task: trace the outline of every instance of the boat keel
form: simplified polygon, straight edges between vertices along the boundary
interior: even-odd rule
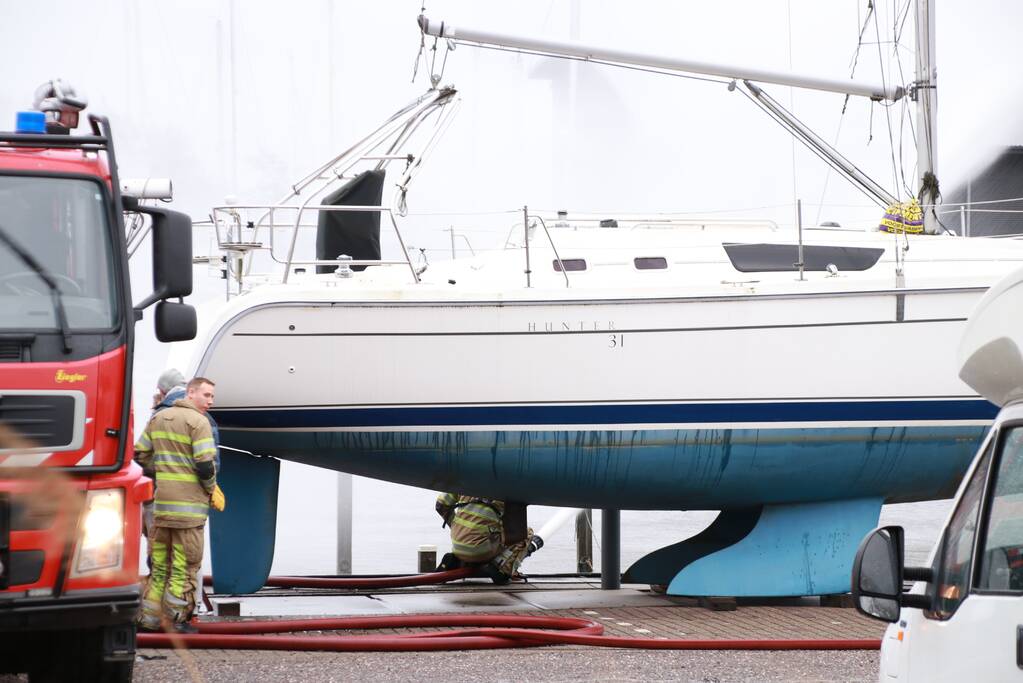
[[[624,575],[624,581],[668,585],[667,594],[683,596],[803,596],[848,593],[853,558],[861,538],[876,526],[883,501],[880,497],[812,503],[769,505],[747,508],[724,510],[707,529],[691,538],[653,552],[638,560]]]
[[[244,594],[256,592],[263,587],[270,571],[274,553],[280,461],[269,457],[255,457],[221,450],[221,470],[218,474],[218,482],[226,496],[227,504],[224,512],[211,512],[210,521],[211,556],[215,592],[221,594]]]

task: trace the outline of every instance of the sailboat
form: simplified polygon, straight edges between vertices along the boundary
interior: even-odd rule
[[[450,490],[522,503],[614,509],[721,510],[719,517],[698,536],[650,553],[626,571],[625,580],[668,585],[668,594],[756,596],[844,594],[856,543],[877,522],[881,504],[950,497],[996,409],[957,378],[954,349],[971,309],[991,284],[1023,262],[1023,245],[1013,240],[967,239],[946,232],[935,219],[930,149],[922,152],[920,204],[900,204],[838,155],[827,158],[886,208],[885,231],[849,231],[826,226],[785,228],[768,221],[546,215],[524,208],[504,250],[427,265],[411,256],[400,230],[407,192],[451,120],[459,101],[453,88],[436,85],[348,149],[312,170],[273,204],[218,206],[211,215],[227,270],[228,302],[201,312],[199,336],[172,356],[172,363],[218,381],[217,417],[224,445],[253,455],[225,451],[222,478],[233,504],[212,522],[214,573],[218,592],[248,592],[263,585],[272,558],[279,458],[441,491]],[[789,120],[757,83],[778,82],[895,100],[905,89],[806,79],[468,30],[420,18],[423,35],[608,61],[725,74],[810,145],[830,155],[825,143]],[[933,96],[933,66],[922,58],[912,90],[921,101]],[[394,259],[381,258],[380,230],[393,232],[402,252]],[[933,128],[933,106],[924,102],[921,125]],[[922,36],[934,16],[922,1]],[[314,256],[303,253],[311,231],[316,234]],[[396,189],[389,203],[381,201],[388,182]]]

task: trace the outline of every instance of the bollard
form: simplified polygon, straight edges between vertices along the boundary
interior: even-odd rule
[[[433,572],[437,566],[437,547],[434,545],[420,545],[418,548],[418,572],[422,574]]]

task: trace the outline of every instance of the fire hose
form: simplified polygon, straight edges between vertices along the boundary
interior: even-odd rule
[[[199,632],[194,634],[164,633],[139,633],[136,645],[141,648],[242,649],[308,651],[414,651],[488,649],[553,645],[585,645],[603,647],[675,650],[875,650],[880,648],[880,639],[672,639],[605,636],[603,625],[593,620],[571,617],[469,614],[465,615],[435,615],[316,618],[296,620],[250,620],[231,622],[193,621]],[[471,567],[444,572],[395,577],[330,578],[324,577],[269,577],[266,586],[286,588],[378,588],[437,584],[474,575]],[[379,635],[321,635],[313,636],[281,635],[295,632],[408,628],[459,627],[455,630]]]
[[[412,575],[377,577],[316,577],[270,576],[265,583],[265,587],[286,588],[347,589],[372,589],[406,587],[440,584],[454,580],[474,576],[476,572],[475,568],[466,567],[452,570]],[[203,585],[212,585],[212,577],[206,575],[203,579]]]

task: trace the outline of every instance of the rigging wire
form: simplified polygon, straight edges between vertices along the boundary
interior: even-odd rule
[[[890,107],[884,107],[889,140],[889,149],[892,163],[893,183],[896,189],[896,201],[902,201],[899,195],[903,192],[899,185],[900,173],[900,166],[895,157],[894,137]],[[894,249],[896,273],[897,278],[901,278],[904,274],[905,252],[909,248],[908,235],[902,232],[900,245],[900,232],[892,232],[895,245]],[[881,35],[878,18],[878,13],[874,11],[873,16],[874,31],[877,44],[878,64],[883,87],[891,80],[891,73],[889,72],[886,79],[885,65],[881,43]],[[871,124],[874,119],[871,115]]]
[[[868,12],[860,29],[858,39],[857,45],[851,60],[850,71],[850,79],[855,73],[861,48],[864,44],[863,38],[874,10],[873,0],[868,0]],[[846,106],[850,96],[846,95],[843,105],[842,112],[844,114],[846,110]]]
[[[899,181],[899,173],[898,164],[895,157],[894,138],[893,129],[889,107],[884,107],[888,132],[894,184],[898,189]],[[890,74],[886,80],[882,48],[878,44],[878,53],[880,74],[882,81],[882,87],[887,88],[887,83],[891,81]],[[874,20],[875,37],[880,41],[880,30],[877,16],[877,12],[873,12]],[[897,189],[896,197],[899,198]]]
[[[857,67],[861,47],[865,44],[863,38],[874,10],[873,0],[868,0],[868,10],[858,34],[857,44],[851,59],[849,78],[853,79]],[[845,94],[834,139],[833,146],[837,147],[851,95]],[[824,180],[815,223],[819,225],[832,170],[829,168]]]
[[[910,9],[913,3],[913,0],[906,0],[901,15],[902,15],[901,20],[897,20],[897,27],[895,30],[895,39],[896,45],[900,43],[903,30],[910,13]]]
[[[989,204],[1013,202],[1018,202],[1023,201],[1023,197],[1017,197],[1013,198],[999,199],[967,202],[955,202],[953,206],[958,205],[967,206],[965,207],[977,206]]]
[[[423,53],[426,48],[425,43],[425,32],[421,31],[421,43],[415,60],[411,82],[415,83],[416,78],[419,66]],[[425,1],[421,4],[420,16],[425,15],[426,8]]]
[[[792,176],[792,200],[793,208],[796,212],[793,223],[800,225],[802,220],[801,211],[801,207],[798,196],[797,181],[796,150],[796,140],[795,136],[790,136],[790,157]],[[793,63],[792,48],[793,44],[792,35],[792,23],[791,0],[787,1],[788,56],[789,70],[793,71]],[[789,108],[793,116],[795,111],[794,96],[794,88],[789,87]]]
[[[899,142],[899,167],[903,186],[908,196],[916,196],[916,192],[909,186],[905,176],[905,163],[903,155],[904,147],[904,133],[905,123],[908,117],[912,137],[915,147],[916,141],[916,134],[910,110],[908,98],[903,98],[902,107],[902,113],[900,117]],[[906,78],[898,52],[899,42],[904,25],[909,13],[912,0],[907,0],[903,6],[901,23],[900,25],[897,13],[893,27],[895,42],[895,48],[892,54],[899,72],[899,78],[902,83],[906,83]]]

